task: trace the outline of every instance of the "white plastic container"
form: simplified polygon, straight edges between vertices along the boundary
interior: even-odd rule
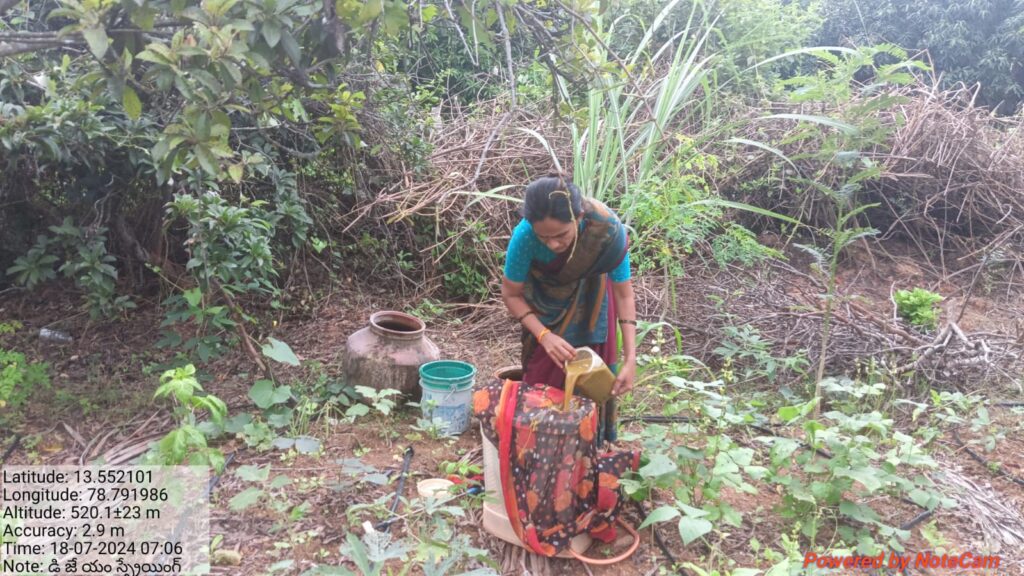
[[[481,431],[483,446],[484,481],[486,494],[496,502],[485,501],[483,505],[483,527],[485,531],[507,542],[525,548],[524,544],[515,533],[508,518],[505,507],[500,479],[500,463],[498,450]],[[570,548],[578,554],[583,555],[592,543],[592,539],[588,534],[584,533],[578,535],[570,541]],[[569,551],[565,550],[555,556],[561,558],[573,558]]]
[[[449,490],[454,484],[452,481],[440,478],[430,478],[422,480],[417,483],[417,493],[424,498],[439,498],[449,495]]]

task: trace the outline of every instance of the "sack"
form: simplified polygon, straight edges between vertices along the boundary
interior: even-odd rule
[[[640,452],[612,452],[598,454],[596,445],[597,409],[591,399],[572,397],[568,411],[561,411],[564,394],[560,389],[544,386],[528,386],[519,382],[507,380],[500,385],[486,386],[474,391],[474,410],[488,439],[499,448],[500,473],[505,509],[513,529],[528,550],[546,556],[553,556],[566,549],[573,537],[585,532],[596,539],[609,543],[617,537],[615,522],[621,500],[619,476],[639,467]]]

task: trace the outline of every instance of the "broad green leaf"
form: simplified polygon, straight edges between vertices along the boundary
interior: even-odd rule
[[[790,406],[785,406],[778,409],[777,416],[786,423],[789,423],[801,417],[811,413],[817,403],[817,399],[813,399],[801,404]]]
[[[320,450],[321,444],[319,440],[315,438],[306,436],[300,436],[295,439],[295,448],[299,453],[306,454],[312,454],[317,452]]]
[[[293,419],[294,413],[293,409],[283,405],[278,405],[268,409],[266,413],[267,423],[274,428],[282,428],[291,424]]]
[[[219,95],[223,90],[223,86],[214,75],[204,70],[196,69],[190,70],[190,75],[213,93]]]
[[[727,523],[737,528],[741,526],[742,522],[742,516],[739,511],[725,503],[720,504],[720,510],[721,518]]]
[[[214,17],[218,18],[226,14],[237,2],[237,0],[207,0],[202,3],[204,10]]]
[[[109,39],[104,28],[85,28],[81,32],[94,56],[98,59],[102,59],[109,48]]]
[[[679,501],[677,501],[676,506],[682,513],[685,516],[696,518],[704,517],[709,515],[709,512],[701,508],[696,508]]]
[[[239,183],[242,181],[244,169],[243,165],[240,163],[229,165],[228,169],[228,173],[230,177],[235,183]]]
[[[409,19],[408,12],[404,4],[395,2],[384,13],[381,19],[382,28],[385,33],[393,35],[398,33],[409,26]]]
[[[840,513],[861,522],[868,524],[877,524],[881,521],[877,513],[870,506],[855,503],[844,499],[839,506]]]
[[[667,455],[658,453],[652,456],[648,464],[640,468],[638,472],[643,478],[652,478],[677,471],[677,465]]]
[[[218,474],[223,473],[226,462],[224,455],[219,450],[210,450],[205,453],[210,467]]]
[[[934,494],[920,488],[915,488],[908,493],[909,498],[916,504],[922,508],[931,509],[937,504],[938,498],[936,498]]]
[[[784,422],[788,423],[794,420],[800,416],[799,406],[785,406],[779,408],[777,412],[778,417]]]
[[[258,482],[267,481],[271,468],[269,464],[265,466],[245,465],[240,467],[235,471],[235,475],[245,481]]]
[[[354,418],[364,416],[369,413],[370,409],[366,404],[357,403],[348,408],[345,413],[346,417],[350,418]]]
[[[151,155],[154,161],[161,162],[165,159],[169,151],[169,144],[170,140],[165,137],[159,140],[154,146],[151,151]]]
[[[282,437],[278,437],[273,440],[271,444],[274,447],[281,450],[288,450],[294,447],[294,439],[290,438]]]
[[[224,431],[230,434],[236,434],[240,433],[244,430],[245,426],[251,423],[253,419],[251,414],[247,413],[241,413],[225,421],[224,427]]]
[[[702,518],[684,517],[680,519],[678,527],[680,534],[685,544],[687,545],[708,533],[712,530],[713,526],[709,521]]]
[[[202,291],[198,288],[194,288],[186,290],[182,294],[183,298],[185,299],[192,308],[198,308],[200,304],[202,297]]]
[[[284,30],[281,35],[281,45],[287,55],[295,67],[301,67],[301,50],[298,43],[289,31]]]
[[[378,471],[375,467],[366,464],[357,458],[347,458],[334,461],[341,466],[341,474],[352,475],[364,474]]]
[[[170,53],[165,53],[166,48],[158,44],[151,44],[144,50],[136,55],[135,58],[141,60],[164,66],[169,66],[174,62],[168,57]],[[163,50],[156,49],[158,46],[165,49]]]
[[[262,345],[262,353],[266,356],[278,362],[294,366],[300,366],[300,361],[287,344],[272,337],[268,337],[268,344]]]
[[[218,425],[222,425],[227,411],[226,404],[220,399],[212,395],[194,396],[190,400],[194,407],[207,410],[210,414],[211,420]]]
[[[257,406],[262,409],[267,409],[277,404],[287,401],[290,397],[290,388],[286,386],[276,387],[271,380],[262,379],[255,382],[249,391],[248,395]]]
[[[834,475],[838,477],[843,477],[852,479],[860,483],[871,493],[873,493],[883,486],[881,482],[877,477],[881,471],[867,468],[857,468],[855,469],[839,469],[834,471]]]
[[[653,511],[648,516],[638,528],[638,529],[642,529],[653,524],[663,522],[674,518],[680,516],[679,510],[675,507],[666,505],[658,508]]]
[[[394,559],[403,559],[412,546],[403,541],[393,542],[389,532],[377,532],[375,531],[364,534],[363,541],[366,545],[367,554],[370,560],[382,563]]]
[[[371,473],[367,474],[360,479],[361,482],[368,482],[377,485],[384,486],[390,483],[390,478],[386,474],[382,473]]]
[[[353,561],[360,570],[362,574],[367,575],[376,573],[370,563],[367,553],[366,547],[354,532],[349,531],[346,536],[347,545],[341,545],[341,553],[349,559]]]
[[[359,23],[365,23],[375,18],[382,13],[384,6],[383,0],[369,0],[363,4],[362,8],[358,16],[357,21]]]
[[[138,27],[144,30],[152,30],[155,22],[157,11],[150,7],[146,6],[141,6],[132,10],[130,18]]]
[[[251,487],[241,492],[229,500],[229,508],[234,511],[241,511],[255,504],[264,493],[260,488]]]
[[[193,147],[193,154],[200,165],[205,172],[212,176],[216,176],[219,171],[218,165],[212,156],[210,149],[206,146],[201,144]]]
[[[137,120],[141,116],[142,110],[142,104],[135,90],[129,86],[125,86],[123,92],[123,106],[127,115],[133,120]]]
[[[272,573],[284,570],[288,570],[294,565],[294,560],[290,559],[279,561],[269,566],[268,570]]]
[[[281,38],[281,28],[276,20],[267,20],[261,27],[261,33],[268,45],[272,48],[277,46]]]

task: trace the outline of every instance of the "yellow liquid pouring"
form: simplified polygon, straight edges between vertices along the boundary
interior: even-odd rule
[[[582,362],[576,360],[566,364],[565,369],[566,376],[565,378],[563,411],[568,411],[574,392],[577,381],[581,375],[585,374],[589,366],[589,362]]]
[[[610,397],[615,377],[607,367],[591,350],[585,348],[578,351],[577,358],[565,365],[565,378],[563,412],[568,410],[573,396],[578,390],[580,394],[601,404]]]

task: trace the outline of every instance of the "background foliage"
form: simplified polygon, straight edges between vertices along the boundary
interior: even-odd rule
[[[909,3],[892,0],[833,0],[822,4],[824,21],[815,39],[820,45],[867,44],[890,42],[911,50],[927,50],[937,72],[942,73],[944,85],[948,87],[960,83],[970,87],[980,84],[978,102],[1006,114],[1015,113],[1024,99],[1024,5],[1018,0],[947,1],[937,0]]]

